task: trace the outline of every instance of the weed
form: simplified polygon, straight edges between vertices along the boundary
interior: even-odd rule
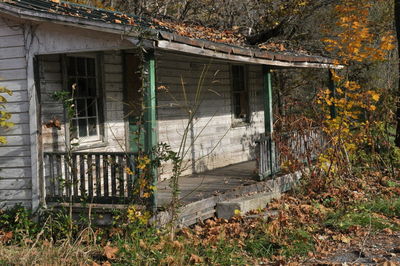
[[[15,205],[14,207],[4,210],[0,210],[0,227],[2,231],[7,232],[13,232],[13,241],[18,242],[27,237],[33,236],[38,230],[37,224],[32,221],[32,215],[31,211],[26,209],[21,205]]]
[[[306,231],[302,229],[298,229],[287,232],[289,241],[288,241],[290,244],[284,247],[283,250],[283,255],[288,256],[286,257],[299,256],[306,256],[309,252],[314,250],[314,242],[312,236]]]
[[[270,237],[266,234],[262,233],[257,233],[257,234],[250,238],[246,240],[245,245],[245,249],[250,255],[261,258],[262,257],[266,258],[271,257],[271,256],[276,254],[277,252],[281,247],[277,244],[271,241]]]
[[[385,199],[381,198],[369,202],[363,203],[359,203],[351,207],[346,209],[342,209],[335,212],[329,214],[325,222],[325,225],[342,230],[348,230],[350,227],[355,226],[370,227],[374,230],[379,230],[387,228],[395,228],[396,226],[391,223],[386,217],[396,217],[400,215],[400,199]]]

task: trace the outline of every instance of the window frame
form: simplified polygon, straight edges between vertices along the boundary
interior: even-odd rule
[[[66,122],[66,139],[68,143],[75,144],[80,144],[75,149],[84,149],[90,147],[103,146],[105,143],[104,116],[105,112],[104,108],[105,104],[105,100],[103,96],[103,79],[102,72],[103,74],[102,61],[103,63],[102,57],[100,53],[72,53],[70,54],[65,54],[62,56],[63,86],[65,91],[70,91],[71,89],[68,85],[70,77],[68,73],[68,59],[71,57],[79,58],[94,59],[95,72],[96,86],[96,96],[94,97],[96,100],[96,110],[97,114],[96,119],[96,126],[97,134],[94,136],[89,136],[79,137],[72,139],[71,133],[69,129],[70,127],[69,121]],[[75,120],[80,121],[76,114],[71,121]],[[87,127],[89,126],[88,121],[88,117],[86,116],[80,118],[86,118],[87,123]],[[74,105],[80,97],[76,98],[74,96]],[[86,99],[85,97],[81,97],[81,99]],[[86,110],[88,109],[86,105]],[[76,130],[79,131],[79,128]]]
[[[248,66],[244,64],[230,64],[230,83],[231,107],[232,113],[231,111],[232,121],[232,127],[235,127],[246,126],[250,123],[251,119],[250,102],[250,96],[249,83],[248,78],[249,80]],[[235,108],[236,107],[235,100],[235,94],[240,93],[245,92],[247,96],[246,99],[247,103],[246,112],[246,117],[244,118],[236,117]],[[242,67],[243,69],[243,86],[244,86],[243,90],[237,91],[235,91],[234,78],[234,72],[233,68],[236,67]]]

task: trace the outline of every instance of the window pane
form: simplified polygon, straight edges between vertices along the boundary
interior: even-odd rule
[[[233,106],[233,110],[234,114],[233,114],[235,118],[240,119],[244,121],[248,121],[249,117],[248,91],[247,90],[245,76],[246,78],[245,71],[245,66],[232,66],[232,74]]]
[[[88,58],[87,61],[87,75],[90,76],[94,76],[96,75],[95,64],[95,59],[91,58]]]
[[[86,58],[77,58],[77,75],[80,76],[85,76],[86,74]]]
[[[248,96],[247,92],[242,92],[240,95],[240,106],[241,108],[240,117],[246,119],[248,115]]]
[[[96,87],[97,87],[96,83],[96,79],[94,78],[90,78],[86,81],[88,81],[88,95],[91,96],[95,96],[93,97],[97,96],[97,92]]]
[[[76,84],[74,93],[75,113],[72,123],[71,138],[78,138],[99,135],[98,125],[99,119],[97,107],[97,92],[96,61],[94,58],[77,57],[68,57],[67,65],[68,63],[68,81],[68,88],[72,88],[74,84]]]
[[[86,111],[86,100],[84,99],[80,99],[76,100],[76,107],[77,113],[77,117],[85,117],[87,116]]]
[[[87,79],[85,78],[79,78],[77,83],[78,85],[76,95],[81,97],[86,96],[88,96],[87,83]]]
[[[87,102],[87,116],[90,117],[95,117],[97,116],[96,105],[96,101],[97,103],[96,99],[88,99]]]
[[[87,127],[87,120],[85,119],[79,119],[78,121],[79,133],[79,137],[83,137],[88,136]]]
[[[72,57],[68,57],[67,60],[67,72],[69,76],[73,76],[76,75],[76,58]]]
[[[74,139],[76,139],[78,137],[77,134],[77,120],[73,120],[71,121],[72,123],[72,127],[70,132],[70,136],[71,140]]]
[[[234,114],[235,118],[240,118],[241,108],[241,106],[240,103],[241,105],[240,98],[241,100],[240,93],[234,93]]]
[[[93,136],[97,135],[97,119],[95,118],[90,118],[89,120],[88,118],[89,124],[89,136]]]

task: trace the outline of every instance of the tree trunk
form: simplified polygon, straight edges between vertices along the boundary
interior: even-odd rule
[[[395,20],[396,30],[397,40],[399,59],[400,59],[400,1],[398,0],[394,0]],[[395,145],[400,148],[400,91],[398,91],[397,100],[397,107],[396,118],[397,124],[395,141]],[[400,61],[398,63],[399,71],[399,75],[400,73]],[[399,87],[400,85],[400,74],[399,76]],[[400,90],[400,86],[399,89],[397,90]]]

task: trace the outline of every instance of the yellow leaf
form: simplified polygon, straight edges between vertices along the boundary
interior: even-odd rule
[[[379,101],[380,97],[380,95],[376,93],[374,94],[372,94],[372,99],[375,101]]]

